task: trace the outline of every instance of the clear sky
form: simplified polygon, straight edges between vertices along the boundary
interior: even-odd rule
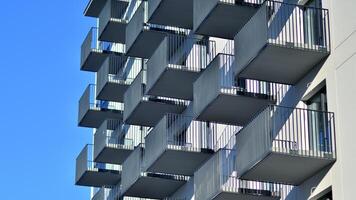
[[[86,34],[91,26],[95,25],[95,20],[83,16],[83,12],[88,0],[0,0],[0,15],[1,19],[0,30],[0,85],[1,89],[0,108],[0,199],[7,200],[33,199],[38,200],[70,200],[89,199],[89,189],[82,187],[74,186],[75,158],[86,143],[91,143],[91,129],[77,128],[78,101],[87,84],[94,81],[94,74],[79,71],[80,53],[80,46]]]

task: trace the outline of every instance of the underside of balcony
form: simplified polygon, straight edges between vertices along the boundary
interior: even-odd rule
[[[212,121],[216,122],[232,124],[242,126],[249,122],[259,111],[267,106],[267,105],[275,103],[273,100],[270,100],[270,96],[261,94],[259,98],[258,95],[254,96],[254,94],[247,95],[245,94],[238,94],[234,95],[230,94],[220,93],[217,97],[204,108],[198,115],[197,119],[204,121]]]
[[[189,150],[189,147],[180,146],[176,145],[169,145],[167,149],[157,159],[148,169],[148,171],[172,174],[177,174],[182,175],[193,176],[195,171],[207,160],[213,155],[214,151],[209,149],[203,149],[199,151],[193,151]]]
[[[151,88],[147,88],[148,90],[147,94],[158,96],[163,96],[181,99],[189,100],[193,100],[193,85],[194,81],[198,78],[200,70],[187,69],[187,67],[180,65],[175,65],[169,64],[163,72],[156,81],[152,84]],[[150,82],[155,80],[147,80]]]
[[[123,102],[124,98],[124,94],[129,87],[131,85],[126,82],[125,81],[113,82],[108,81],[104,86],[99,92],[97,95],[97,99],[102,100],[118,102]]]
[[[156,125],[162,118],[166,113],[182,113],[186,107],[187,106],[179,105],[176,103],[168,103],[163,101],[165,100],[153,99],[147,99],[145,100],[141,100],[134,110],[130,113],[126,119],[124,119],[126,124],[145,126],[152,127]]]
[[[104,41],[119,43],[120,43],[124,44],[126,40],[125,41],[126,36],[126,32],[127,20],[121,19],[111,18],[101,33],[99,37],[99,40]]]
[[[105,61],[109,54],[108,53],[104,53],[102,50],[92,49],[88,56],[87,57],[84,62],[81,66],[81,70],[84,71],[96,72],[99,70],[103,63]]]
[[[150,0],[148,6],[149,4],[149,18],[148,22],[150,23],[164,25],[184,28],[188,29],[192,29],[193,25],[193,0],[180,0],[178,1],[174,0]]]
[[[89,109],[82,118],[79,122],[78,126],[82,127],[95,128],[99,128],[102,123],[107,119],[115,119],[122,120],[123,118],[123,111],[117,110],[113,110],[102,108],[98,108],[96,109]]]
[[[146,174],[142,176],[125,192],[124,191],[124,196],[138,197],[142,198],[159,199],[163,199],[170,196],[186,183],[186,182],[187,181],[174,179],[170,177],[166,177],[165,175],[160,175],[156,174],[146,173]]]
[[[236,4],[226,3],[218,1],[216,2],[215,6],[211,7],[205,0],[198,0],[202,2],[198,4],[205,4],[208,6],[194,6],[194,16],[194,29],[196,34],[216,37],[228,39],[233,39],[238,32],[258,10],[259,5],[250,3]]]
[[[84,12],[84,15],[88,17],[98,17],[106,2],[106,0],[90,0],[90,1],[87,6]]]
[[[298,185],[308,178],[312,176],[324,168],[335,162],[332,154],[320,152],[324,156],[320,157],[311,157],[299,155],[298,150],[290,150],[290,154],[274,152],[274,151],[267,154],[262,160],[257,163],[244,173],[241,176],[241,178],[251,180],[267,181],[272,182],[282,183],[294,185]]]
[[[139,34],[135,40],[130,46],[128,45],[127,53],[125,53],[129,56],[143,58],[149,59],[155,51],[166,35],[167,33],[162,32],[157,30],[153,30],[150,28],[146,26],[144,26],[142,31]]]
[[[76,183],[76,185],[84,186],[99,187],[106,186],[115,185],[120,181],[121,177],[121,171],[111,170],[91,169],[93,170],[88,170],[84,172],[84,173]]]
[[[279,200],[280,198],[281,197],[272,196],[270,195],[270,191],[257,190],[249,189],[240,189],[239,188],[240,192],[236,192],[222,191],[213,198],[213,200]]]
[[[107,145],[106,145],[97,156],[95,159],[95,162],[105,163],[122,164],[133,150],[135,148],[131,145],[111,144]]]
[[[242,69],[238,76],[241,77],[274,82],[288,84],[295,84],[309,72],[317,64],[330,54],[324,49],[313,50],[305,48],[294,47],[293,43],[288,43],[284,45],[278,45],[269,43],[263,48],[262,48],[256,57]]]

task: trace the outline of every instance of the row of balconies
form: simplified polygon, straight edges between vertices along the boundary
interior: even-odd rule
[[[333,113],[277,106],[292,85],[296,83],[330,53],[328,10],[270,1],[250,0],[149,0],[145,1],[111,0],[91,0],[86,10],[85,15],[99,18],[99,28],[91,30],[82,45],[81,70],[97,72],[96,86],[90,85],[81,97],[79,109],[79,126],[96,128],[93,145],[86,146],[77,158],[76,184],[101,188],[93,198],[112,199],[127,196],[140,198],[161,199],[168,198],[194,176],[194,197],[199,200],[224,199],[279,199],[284,197],[290,185],[297,185],[335,161],[335,138]],[[232,40],[222,52],[217,53],[215,42],[206,38],[210,36]],[[228,124],[222,132],[222,124]]]
[[[95,135],[94,148],[94,159],[91,165],[84,165],[89,161],[82,156],[87,154],[87,146],[77,159],[77,184],[99,187],[120,185],[120,195],[144,198],[155,198],[162,199],[170,196],[194,175],[195,199],[226,199],[237,198],[241,195],[256,195],[269,196],[273,199],[278,199],[287,187],[280,184],[298,185],[317,172],[332,164],[336,158],[335,149],[334,114],[312,110],[277,106],[268,106],[242,129],[236,126],[227,126],[222,133],[218,123],[199,121],[187,116],[174,114],[166,114],[152,130],[142,132],[137,136],[125,134],[121,137],[113,131],[109,122],[105,122]],[[101,162],[121,164],[122,168],[108,168],[113,164],[99,164]],[[223,159],[229,159],[228,163],[224,163]],[[136,128],[135,133],[140,133]],[[110,123],[116,125],[116,121]],[[218,134],[222,136],[217,139]],[[226,152],[231,152],[227,156]],[[160,188],[164,188],[164,192]]]

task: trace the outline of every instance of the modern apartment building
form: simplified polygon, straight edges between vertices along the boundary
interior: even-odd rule
[[[79,102],[78,126],[93,128],[93,142],[84,147],[76,159],[75,185],[91,187],[91,200],[145,199],[226,200],[309,200],[354,199],[353,188],[356,175],[353,168],[356,163],[353,127],[355,109],[356,86],[353,82],[356,76],[356,3],[352,0],[293,0],[285,1],[263,0],[90,0],[83,14],[97,21],[97,26],[90,29],[81,47],[81,70],[94,73],[97,81],[86,88]]]

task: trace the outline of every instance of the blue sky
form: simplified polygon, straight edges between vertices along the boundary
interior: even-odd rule
[[[0,135],[0,188],[2,200],[14,200],[25,199],[48,200],[89,199],[89,189],[80,187],[74,186],[75,158],[85,144],[91,141],[91,130],[77,127],[77,119],[78,101],[87,84],[94,81],[94,74],[79,71],[80,51],[80,46],[89,28],[95,24],[95,19],[86,18],[82,14],[88,0],[3,0],[0,6],[0,16],[2,20],[0,31],[0,85],[1,89],[0,108]]]

